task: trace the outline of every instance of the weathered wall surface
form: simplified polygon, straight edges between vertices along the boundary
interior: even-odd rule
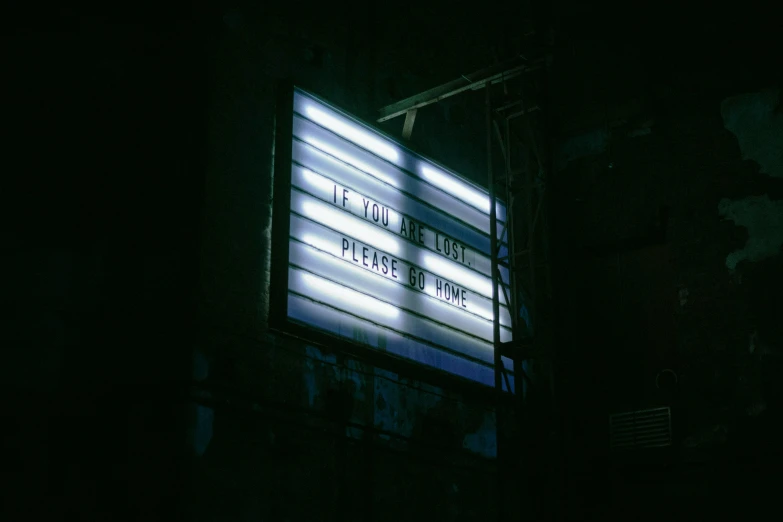
[[[775,69],[766,25],[744,12],[731,22],[711,15],[692,25],[690,18],[666,20],[661,5],[650,12],[645,25],[612,25],[612,21],[633,14],[614,4],[609,10],[562,18],[553,74],[559,144],[554,186],[557,194],[552,235],[556,239],[560,346],[564,360],[561,381],[572,452],[567,467],[572,486],[572,509],[598,504],[615,513],[645,504],[653,514],[687,504],[702,514],[722,496],[750,490],[765,491],[765,482],[744,474],[744,465],[773,466],[777,457],[766,431],[780,418],[783,293],[781,148],[780,75]],[[594,479],[609,477],[613,460],[608,451],[607,414],[658,405],[672,405],[676,447],[631,470],[618,471],[612,489]],[[676,386],[656,388],[655,375],[668,367],[678,374]],[[751,41],[743,30],[719,39],[713,31],[720,27],[754,27]],[[735,59],[744,65],[729,73],[722,65]],[[625,242],[645,237],[648,244]],[[750,512],[761,504],[742,504]]]
[[[783,178],[783,119],[780,90],[775,88],[728,98],[721,103],[721,111],[725,128],[735,135],[743,158],[756,164],[758,168],[758,173],[775,178]],[[733,272],[741,261],[757,262],[777,256],[783,246],[783,200],[770,200],[768,192],[761,195],[751,195],[739,200],[723,199],[719,204],[720,215],[747,229],[748,239],[743,248],[730,253],[726,259],[726,267]]]

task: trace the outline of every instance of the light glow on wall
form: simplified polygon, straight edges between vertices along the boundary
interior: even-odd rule
[[[492,273],[489,252],[489,193],[429,161],[346,114],[300,90],[295,90],[292,132],[288,266],[287,318],[291,322],[406,358],[492,387],[493,383]],[[501,342],[511,341],[512,316],[501,291],[499,314]],[[505,220],[505,207],[498,202],[498,221]],[[505,278],[508,271],[500,267]]]

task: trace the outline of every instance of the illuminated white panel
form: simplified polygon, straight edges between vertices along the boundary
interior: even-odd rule
[[[426,179],[423,167],[431,170],[435,175],[429,181],[454,197],[489,214],[489,203],[486,191],[459,180],[452,174],[400,146],[377,132],[357,122],[322,104],[302,93],[296,93],[294,102],[295,110],[315,122],[340,136],[390,162],[395,165]],[[498,201],[497,214],[499,220],[505,221],[505,206]],[[484,199],[480,198],[483,193]]]
[[[349,340],[453,374],[487,386],[494,386],[494,369],[489,365],[463,358],[410,338],[401,334],[319,304],[291,293],[288,298],[288,311],[291,318],[304,324],[318,328]],[[513,362],[503,356],[504,366],[509,369],[513,368]],[[508,377],[513,392],[515,380],[512,372]],[[508,391],[504,378],[503,389]]]
[[[393,162],[397,160],[399,156],[395,146],[388,143],[383,139],[373,135],[354,123],[347,120],[332,112],[331,114],[325,110],[317,107],[311,103],[306,103],[304,107],[304,114],[313,121],[348,140],[375,154]]]
[[[429,320],[423,317],[401,310],[394,316],[390,315],[384,306],[397,310],[392,306],[353,290],[345,288],[339,289],[337,284],[291,266],[289,270],[289,280],[290,290],[313,300],[373,322],[378,325],[416,338],[422,341],[436,344],[446,347],[451,351],[475,358],[491,364],[493,360],[493,352],[491,343],[467,335]],[[367,301],[371,300],[378,304],[371,304]]]
[[[385,278],[374,272],[303,244],[293,240],[290,245],[290,262],[299,267],[305,267],[317,274],[342,285],[355,287],[364,293],[381,298],[389,302],[399,303],[402,308],[482,339],[492,342],[492,321],[470,313],[466,314],[469,296],[458,295],[456,305],[426,293],[426,273],[419,271],[405,273],[401,281],[395,281],[390,278]],[[502,327],[501,338],[503,342],[511,340],[511,331]],[[304,239],[316,239],[311,234]],[[465,297],[463,306],[461,297]]]
[[[426,252],[422,257],[426,268],[447,278],[454,281],[463,281],[469,287],[486,296],[491,297],[493,291],[490,279],[465,269],[454,263]]]
[[[412,152],[408,148],[346,114],[297,90],[294,96],[288,259],[287,273],[288,289],[287,315],[290,320],[491,386],[494,382],[491,265],[489,253],[489,197],[487,191],[448,170]],[[510,289],[504,283],[499,297],[500,342],[511,340],[511,315],[505,301]],[[504,239],[505,206],[497,202],[498,238]],[[508,280],[508,269],[499,267],[502,279]],[[508,250],[502,240],[499,246],[501,258]],[[513,363],[502,358],[508,369]]]
[[[465,267],[445,257],[439,257],[432,253],[409,242],[399,240],[395,235],[365,222],[353,216],[302,192],[292,191],[291,198],[291,207],[293,211],[336,231],[344,231],[343,234],[409,262],[425,268],[442,277],[448,279],[487,297],[492,298],[492,285],[489,277]]]
[[[461,241],[488,256],[490,249],[489,235],[480,232],[476,229],[466,226],[455,218],[409,196],[380,181],[374,177],[335,159],[304,142],[294,141],[292,151],[293,160],[333,180],[339,184],[350,187],[361,193],[372,195],[379,202],[424,223],[428,223],[441,230],[447,235]],[[501,257],[506,250],[501,248]],[[293,171],[296,173],[297,165]]]
[[[491,207],[488,195],[479,192],[466,184],[459,181],[452,177],[426,165],[420,165],[420,171],[424,178],[436,186],[454,195],[460,199],[465,201],[488,214]]]
[[[312,275],[303,271],[300,275],[300,279],[310,291],[308,295],[325,296],[331,301],[336,301],[341,305],[346,305],[364,310],[364,315],[371,314],[379,315],[393,319],[399,317],[399,308],[382,302],[365,294],[371,289],[362,288],[363,292],[356,291]],[[291,288],[295,289],[297,287],[293,284]]]
[[[317,139],[313,136],[317,132],[312,132],[308,137],[307,144],[329,155],[358,169],[364,173],[369,174],[375,178],[394,187],[400,187],[400,180],[387,173],[381,168],[377,168],[363,162],[355,155],[345,150],[340,144],[334,145]]]
[[[411,269],[417,274],[423,271],[425,284],[423,292],[452,306],[459,306],[447,300],[443,281],[439,294],[437,283],[438,276],[421,266],[413,265],[397,258],[394,273],[391,269],[391,255],[384,261],[381,257],[377,268],[373,266],[373,258],[376,252],[369,245],[351,240],[347,250],[343,250],[343,240],[346,236],[295,215],[291,218],[290,231],[291,237],[321,250],[335,258],[358,267],[371,274],[404,284],[409,284]],[[492,300],[466,288],[466,311],[488,320],[492,319]],[[511,319],[502,294],[500,294],[500,323],[505,327],[510,327]],[[364,247],[368,248],[367,266],[364,266]],[[319,270],[313,265],[308,265],[313,272]],[[295,241],[291,247],[293,252]]]
[[[434,185],[477,208],[488,214],[491,207],[488,193],[459,180],[455,177],[429,165],[423,162],[418,162],[419,170],[422,177]],[[496,218],[501,222],[506,220],[505,207],[501,204],[497,202],[496,209]]]
[[[318,190],[315,191],[311,190],[309,192],[313,194],[326,194],[327,196],[331,194],[334,184],[332,181],[305,168],[299,168],[294,165],[292,182],[295,186],[304,187],[309,186]],[[301,174],[301,178],[307,183],[297,183],[299,180],[298,174]]]
[[[298,218],[295,215],[292,220],[292,227],[298,229],[292,232],[292,237],[296,237],[301,241],[318,249],[335,255],[340,248],[339,243],[336,239],[328,238],[334,233],[328,232],[325,238],[323,234],[306,233],[306,229],[317,226],[312,223]],[[293,254],[289,253],[289,258],[292,258]],[[298,223],[300,226],[296,227]]]
[[[491,275],[491,261],[489,257],[478,252],[461,242],[439,231],[429,229],[419,221],[414,220],[409,216],[404,215],[364,194],[350,190],[298,165],[294,165],[292,172],[292,185],[333,205],[340,210],[344,209],[360,219],[373,224],[424,247],[438,254],[486,275]],[[499,268],[504,281],[508,280],[508,270],[504,267]]]
[[[384,182],[434,206],[476,228],[489,233],[489,216],[474,206],[456,198],[422,179],[403,171],[391,164],[325,130],[302,118],[295,117],[293,124],[294,135],[299,139]],[[500,237],[502,224],[499,218],[498,237]]]
[[[303,215],[309,218],[328,225],[337,230],[350,230],[352,237],[363,241],[392,254],[397,254],[400,250],[398,241],[389,234],[381,234],[370,225],[363,223],[357,218],[351,217],[319,202],[311,201],[298,201],[299,204],[297,208]]]

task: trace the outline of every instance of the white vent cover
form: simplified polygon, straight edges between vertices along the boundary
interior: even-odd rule
[[[672,445],[671,414],[669,407],[655,408],[618,413],[610,415],[610,440],[612,449],[631,449],[661,447]]]

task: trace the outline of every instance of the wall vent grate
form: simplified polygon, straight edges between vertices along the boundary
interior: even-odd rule
[[[671,412],[669,407],[655,408],[618,413],[610,415],[610,434],[611,448],[616,450],[650,448],[672,446]]]

